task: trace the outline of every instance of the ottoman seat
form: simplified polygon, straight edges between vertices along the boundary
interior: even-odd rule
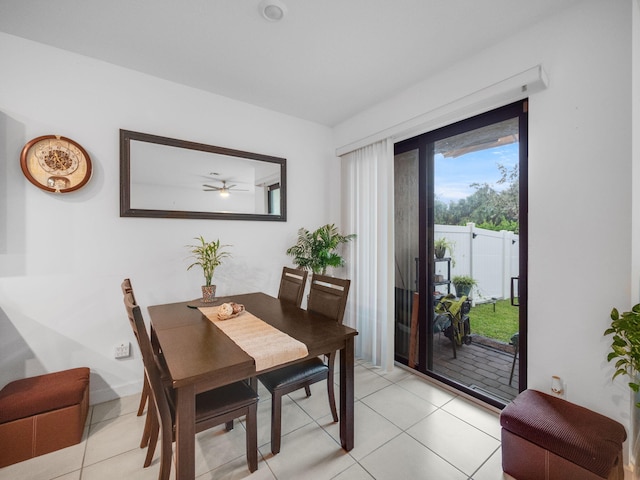
[[[620,423],[590,410],[567,401],[535,390],[525,390],[508,405],[501,413],[503,470],[519,480],[534,479],[623,479],[622,444],[626,438],[625,429]]]
[[[89,368],[81,367],[13,381],[0,390],[0,467],[2,467],[79,443],[82,437],[89,407]]]

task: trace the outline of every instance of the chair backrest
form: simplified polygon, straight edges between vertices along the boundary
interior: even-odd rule
[[[309,297],[307,307],[309,311],[322,314],[335,320],[342,325],[350,284],[350,280],[337,278],[318,274],[314,274],[312,277]]]
[[[293,303],[298,307],[300,307],[303,298],[308,271],[306,270],[295,269],[287,267],[283,267],[280,285],[279,289],[278,298]]]
[[[443,297],[438,305],[435,309],[436,313],[448,313],[455,317],[459,317],[459,314],[467,314],[471,307],[467,303],[467,296],[463,296],[459,298],[446,296],[448,297]]]
[[[133,290],[131,282],[129,278],[125,278],[122,283],[121,288],[124,296],[128,293],[130,293],[132,297],[133,304],[137,304]]]
[[[132,292],[128,292],[124,294],[124,303],[131,327],[140,347],[146,376],[150,386],[154,404],[160,421],[162,436],[167,435],[172,439],[173,425],[173,419],[167,396],[164,389],[160,369],[156,362],[151,343],[142,315],[140,307],[134,303]]]

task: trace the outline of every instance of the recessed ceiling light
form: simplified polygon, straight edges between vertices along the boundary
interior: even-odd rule
[[[278,0],[262,0],[259,5],[260,12],[264,18],[270,21],[278,21],[283,19],[287,11],[287,7],[283,3]]]

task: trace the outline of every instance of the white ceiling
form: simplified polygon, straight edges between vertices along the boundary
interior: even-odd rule
[[[524,28],[583,0],[283,0],[288,10],[284,19],[276,23],[265,20],[258,11],[259,0],[0,0],[0,31],[54,46],[179,83],[326,125],[333,126],[448,66],[492,45]],[[52,75],[65,75],[63,66]]]

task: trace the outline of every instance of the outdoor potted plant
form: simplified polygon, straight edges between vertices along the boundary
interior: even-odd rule
[[[477,285],[477,281],[470,276],[466,275],[457,275],[452,278],[452,282],[454,286],[456,293],[457,297],[465,296],[469,296],[473,287]]]
[[[453,252],[454,242],[450,241],[445,237],[441,237],[434,240],[434,249],[435,257],[439,259],[444,258],[446,254],[446,250],[449,248],[450,256],[453,256]]]
[[[205,284],[202,287],[202,301],[209,303],[214,301],[216,289],[216,285],[212,285],[212,280],[215,270],[222,262],[224,258],[230,257],[230,253],[224,250],[224,247],[228,247],[231,245],[221,245],[219,238],[215,241],[207,242],[202,236],[194,238],[201,243],[187,246],[190,250],[195,261],[186,269],[189,270],[196,265],[202,268],[205,280]]]
[[[350,241],[357,236],[355,234],[343,235],[339,233],[337,227],[333,224],[327,224],[311,232],[304,228],[298,229],[298,236],[296,244],[287,249],[286,253],[293,257],[293,263],[299,267],[297,268],[310,270],[314,273],[325,274],[328,267],[339,267],[344,265],[344,259],[337,251],[338,247],[342,244]]]

